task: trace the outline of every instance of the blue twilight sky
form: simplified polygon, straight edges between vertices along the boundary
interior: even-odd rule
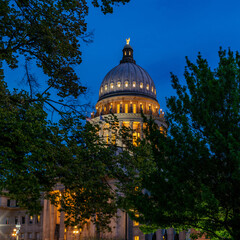
[[[83,52],[83,63],[76,67],[81,83],[88,87],[88,94],[81,101],[89,101],[93,104],[97,103],[100,84],[107,72],[117,65],[122,57],[122,48],[124,47],[126,38],[131,37],[130,43],[134,50],[134,58],[137,64],[144,68],[150,75],[155,83],[157,91],[157,98],[164,111],[166,110],[166,103],[165,98],[175,94],[171,87],[170,72],[176,74],[184,83],[183,74],[185,63],[185,56],[188,56],[194,62],[199,50],[213,68],[217,66],[218,58],[217,53],[221,45],[224,49],[230,47],[233,51],[240,50],[240,0],[147,0],[132,0],[127,5],[114,8],[114,14],[104,15],[99,11],[101,10],[90,7],[87,19],[89,31],[94,31],[94,39],[93,43],[87,45],[83,44],[81,49]],[[20,69],[11,72],[6,69],[7,81],[16,80],[10,84],[11,88],[19,80],[24,76]],[[43,77],[40,72],[33,68],[37,77]]]

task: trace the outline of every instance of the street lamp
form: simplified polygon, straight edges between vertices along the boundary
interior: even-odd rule
[[[16,228],[13,229],[13,231],[12,236],[17,240],[18,240],[18,237],[20,230],[21,225],[19,223],[18,225],[17,223]]]

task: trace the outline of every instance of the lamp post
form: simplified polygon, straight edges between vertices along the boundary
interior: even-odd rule
[[[13,231],[12,236],[17,240],[18,240],[18,236],[20,231],[21,226],[22,225],[18,224],[17,223],[16,228],[13,229]]]
[[[76,240],[77,239],[77,235],[79,232],[76,228],[74,231],[73,229],[74,239]]]

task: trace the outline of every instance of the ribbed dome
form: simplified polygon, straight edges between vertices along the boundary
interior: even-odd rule
[[[120,64],[109,71],[102,81],[99,93],[99,100],[101,100],[108,97],[126,95],[138,95],[148,97],[156,100],[156,89],[153,81],[147,72],[142,68],[136,64],[133,58],[133,50],[130,45],[126,45],[123,50],[123,58],[120,62]]]

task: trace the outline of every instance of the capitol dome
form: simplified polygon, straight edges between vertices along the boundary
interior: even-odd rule
[[[142,113],[148,116],[151,116],[158,120],[160,125],[162,125],[164,121],[164,115],[156,98],[156,90],[154,82],[146,71],[141,67],[137,65],[133,57],[133,48],[129,44],[130,39],[127,39],[127,43],[123,49],[123,56],[119,65],[115,67],[107,73],[102,82],[100,88],[98,101],[95,106],[96,112],[92,112],[91,117],[96,122],[105,115],[112,114],[116,114],[118,120],[124,124],[133,124],[137,123],[142,124]]]
[[[133,58],[133,51],[132,47],[127,43],[123,49],[123,57],[119,65],[115,67],[107,73],[102,82],[100,87],[99,96],[99,101],[106,98],[115,96],[130,95],[141,96],[150,98],[156,100],[156,89],[153,81],[147,72],[143,68],[136,64],[135,60]]]

